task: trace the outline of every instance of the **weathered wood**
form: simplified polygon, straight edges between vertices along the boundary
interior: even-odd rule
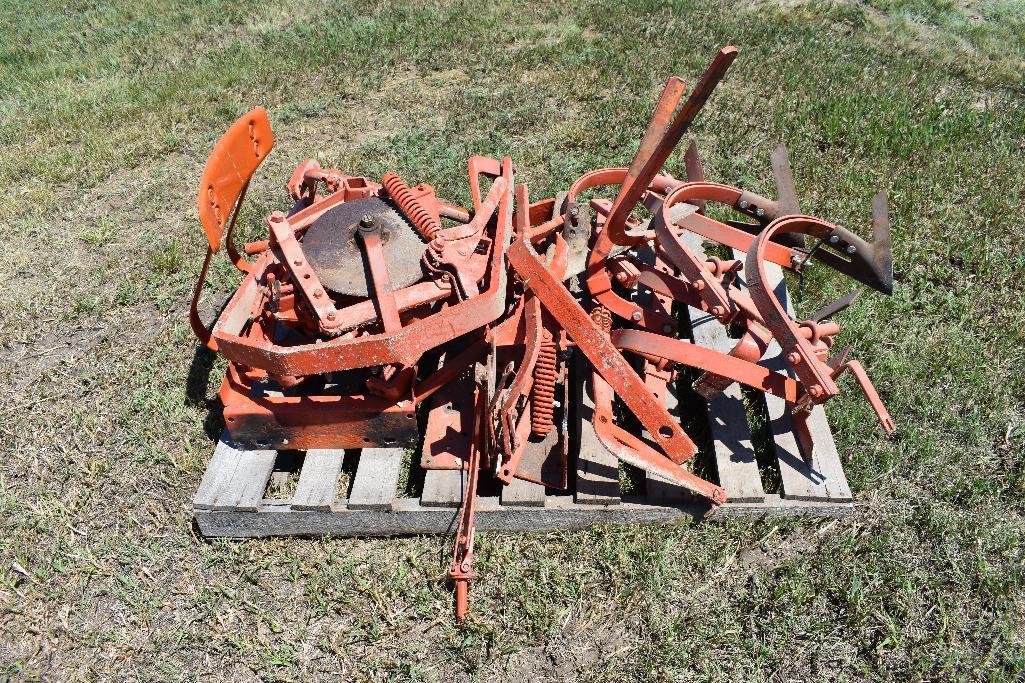
[[[728,500],[735,502],[758,502],[764,500],[765,496],[748,423],[748,415],[740,387],[736,383],[708,402],[707,409],[713,440],[713,446],[720,485],[726,490]]]
[[[396,489],[401,470],[404,448],[364,448],[361,452],[356,472],[346,506],[351,509],[390,509],[392,502],[396,496]]]
[[[500,495],[502,506],[520,506],[541,507],[545,506],[545,487],[539,484],[520,479],[514,478],[510,484],[503,486]]]
[[[740,386],[734,383],[706,404],[711,436],[720,486],[726,490],[727,500],[734,502],[757,502],[763,500],[765,495],[752,442],[747,413]],[[730,339],[727,329],[715,317],[696,308],[687,307],[695,344],[727,354],[735,344],[735,340]],[[707,258],[701,237],[689,231],[684,231],[683,238],[686,245],[701,259]]]
[[[414,499],[396,499],[392,511],[334,509],[330,512],[290,510],[286,502],[267,500],[257,513],[196,511],[196,519],[203,534],[208,537],[327,536],[392,536],[451,533],[457,521],[457,511],[453,509],[425,508]],[[648,524],[700,519],[707,509],[703,504],[695,502],[673,506],[655,506],[636,499],[628,499],[615,506],[580,505],[572,502],[569,496],[551,496],[545,508],[501,506],[495,497],[479,497],[476,521],[477,530],[514,532],[578,529],[600,523],[623,524]],[[749,517],[812,516],[842,517],[855,511],[854,503],[823,503],[788,500],[768,494],[762,503],[729,503],[719,507],[710,518]]]
[[[576,433],[579,439],[575,499],[577,503],[596,505],[618,505],[621,501],[618,459],[605,448],[595,433],[592,422],[595,405],[590,393],[592,381],[590,366],[581,354],[576,354],[578,362],[573,382],[576,395],[577,416]]]
[[[808,420],[815,443],[814,452],[806,463],[801,451],[794,430],[790,407],[783,399],[766,394],[766,402],[781,478],[784,496],[791,499],[825,501],[850,501],[852,497],[822,406],[816,406]],[[766,262],[765,269],[768,284],[774,288],[776,296],[789,314],[794,315],[781,266]],[[761,364],[770,369],[794,376],[778,344],[773,342],[767,350]]]
[[[237,468],[242,451],[233,444],[225,433],[218,442],[193,501],[193,508],[198,509],[212,509],[221,492],[231,480]]]
[[[428,470],[425,474],[424,485],[421,497],[422,505],[429,506],[458,507],[462,500],[465,472],[461,470]]]
[[[254,512],[258,509],[268,482],[274,469],[274,461],[278,456],[278,450],[239,450],[236,462],[235,472],[228,483],[221,489],[213,503],[213,510],[234,510],[240,512]]]
[[[320,449],[306,451],[298,483],[292,501],[292,508],[298,510],[330,510],[338,496],[337,491],[339,478],[344,458],[345,451],[341,449]]]

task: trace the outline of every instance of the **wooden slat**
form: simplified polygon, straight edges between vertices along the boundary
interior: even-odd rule
[[[404,448],[364,448],[361,452],[355,476],[348,499],[347,507],[351,509],[390,509],[392,502],[396,496],[396,488],[401,470]]]
[[[520,506],[541,507],[545,506],[545,487],[539,484],[520,479],[514,478],[510,484],[502,487],[501,494],[501,504],[507,506]]]
[[[577,370],[573,382],[576,395],[577,417],[577,432],[580,441],[577,459],[576,486],[575,499],[577,503],[596,505],[618,505],[621,501],[618,458],[611,454],[599,440],[592,425],[592,418],[595,406],[589,389],[592,381],[590,366],[579,352],[576,356],[578,360]]]
[[[852,497],[822,406],[816,406],[809,418],[809,426],[815,441],[815,451],[807,463],[802,455],[794,432],[790,409],[785,400],[766,394],[766,402],[778,460],[784,496],[790,499],[824,501],[850,501]],[[794,315],[781,266],[766,262],[765,271],[769,285],[774,287],[776,296],[789,314]],[[768,349],[761,364],[778,372],[794,375],[778,344],[773,342]]]
[[[234,472],[219,491],[211,506],[213,510],[233,510],[243,512],[255,512],[261,504],[277,455],[276,450],[251,450],[247,451],[235,450],[236,455]]]
[[[463,492],[463,484],[465,473],[461,470],[428,470],[425,474],[423,491],[420,499],[422,504],[426,506],[434,506],[457,507],[461,504]]]
[[[706,404],[714,454],[720,485],[725,489],[729,502],[757,502],[763,500],[765,495],[752,442],[748,418],[740,386],[734,383]],[[694,343],[727,354],[736,343],[730,339],[727,329],[713,316],[693,307],[687,307]],[[685,230],[682,237],[686,245],[701,259],[707,258],[700,236]]]
[[[237,449],[225,433],[218,442],[213,455],[208,465],[200,485],[194,497],[193,504],[194,509],[212,509],[222,490],[227,486],[234,474],[241,456],[241,451]]]
[[[341,449],[315,449],[306,452],[295,493],[292,499],[292,508],[298,510],[330,510],[337,498],[338,482],[344,458],[345,451]]]

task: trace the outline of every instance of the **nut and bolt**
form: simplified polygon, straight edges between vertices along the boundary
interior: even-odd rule
[[[361,231],[369,231],[374,229],[375,225],[375,220],[373,215],[369,214],[366,214],[362,216],[359,227]]]
[[[636,322],[640,321],[642,318],[642,313],[639,311],[634,311],[631,316],[631,319]]]
[[[812,385],[808,390],[808,392],[811,396],[816,398],[820,397],[823,393],[822,387],[818,385]]]
[[[787,359],[792,365],[796,365],[800,364],[801,360],[801,356],[796,352],[792,352],[787,355]]]

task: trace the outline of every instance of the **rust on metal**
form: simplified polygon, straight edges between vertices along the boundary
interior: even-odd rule
[[[596,445],[626,463],[674,483],[711,508],[726,502],[725,489],[690,469],[698,447],[668,406],[669,388],[687,371],[697,393],[709,400],[737,384],[786,402],[804,458],[815,449],[809,411],[839,394],[842,374],[851,373],[887,433],[896,427],[861,363],[832,348],[842,330],[835,317],[854,302],[857,291],[802,320],[776,292],[778,267],[799,274],[816,262],[888,295],[893,285],[890,227],[885,192],[872,199],[872,242],[825,219],[801,214],[789,156],[781,144],[770,153],[777,199],[707,179],[694,141],[679,160],[686,179],[676,179],[665,165],[738,53],[730,46],[719,52],[687,98],[682,78],[669,78],[631,165],[589,170],[555,196],[531,201],[525,184],[516,182],[512,160],[473,156],[468,161],[469,208],[439,197],[431,184],[409,185],[394,171],[376,181],[303,160],[285,184],[290,201],[266,217],[266,234],[238,250],[231,239],[246,188],[274,142],[266,110],[256,108],[238,120],[216,144],[200,181],[198,208],[208,247],[188,316],[199,339],[228,360],[220,394],[228,433],[240,446],[259,449],[417,448],[421,468],[459,471],[464,489],[449,576],[455,586],[457,620],[465,618],[474,570],[474,519],[479,486],[506,486],[517,479],[563,490],[574,485],[575,415],[588,414]],[[237,290],[211,326],[201,321],[197,307],[211,259],[222,247],[243,276]],[[730,342],[716,349],[681,338],[678,315],[688,307],[731,328]],[[594,397],[586,410],[571,402],[569,356],[583,356],[584,377]],[[777,347],[788,364],[785,372],[768,366],[766,356]],[[701,240],[715,248],[701,254]]]

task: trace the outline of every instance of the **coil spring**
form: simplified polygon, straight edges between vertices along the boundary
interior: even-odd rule
[[[549,330],[543,330],[541,342],[533,372],[533,385],[531,395],[531,428],[533,433],[539,437],[544,437],[552,431],[553,423],[555,392],[555,387],[558,374],[557,369],[557,347]]]
[[[401,210],[409,219],[419,234],[428,242],[432,241],[441,227],[421,201],[401,178],[395,172],[388,172],[382,178],[382,184]]]

